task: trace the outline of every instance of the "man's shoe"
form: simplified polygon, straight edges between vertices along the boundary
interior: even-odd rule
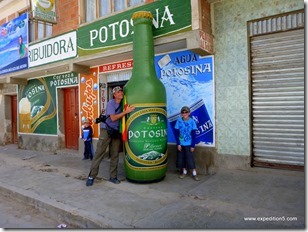
[[[109,181],[115,184],[119,184],[120,182],[121,181],[116,178],[110,178]]]
[[[86,186],[92,186],[94,181],[94,178],[88,178],[86,184]]]
[[[193,178],[195,181],[200,181],[200,180],[197,175],[194,175]]]

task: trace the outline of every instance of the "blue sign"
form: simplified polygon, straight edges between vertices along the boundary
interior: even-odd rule
[[[190,116],[194,119],[197,124],[198,129],[196,135],[197,145],[204,146],[214,146],[215,142],[214,121],[215,123],[214,110],[214,82],[213,73],[214,69],[213,64],[213,56],[205,56],[203,57],[190,51],[183,51],[179,52],[169,53],[155,56],[155,63],[156,73],[166,88],[167,96],[168,133],[168,143],[176,143],[173,130],[177,119],[181,116],[180,111],[183,106],[188,106],[191,110]]]
[[[9,22],[0,26],[0,75],[7,73],[19,71],[28,68],[28,14],[24,12],[20,17],[16,18]]]

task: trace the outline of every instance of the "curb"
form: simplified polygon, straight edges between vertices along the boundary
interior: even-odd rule
[[[41,196],[29,191],[25,190],[21,190],[16,188],[12,186],[7,185],[0,181],[0,194],[6,197],[13,199],[22,204],[25,204],[36,209],[55,220],[59,221],[59,224],[66,224],[68,228],[124,228],[134,228],[130,226],[114,221],[110,221],[110,219],[105,219],[103,215],[100,217],[89,212],[84,210],[72,207],[68,205],[52,199]]]

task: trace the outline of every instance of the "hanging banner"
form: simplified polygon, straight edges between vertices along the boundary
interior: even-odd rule
[[[57,0],[31,0],[31,8],[33,16],[33,18],[48,22],[54,23],[58,22],[56,20],[56,12],[55,1]]]
[[[202,57],[190,51],[182,51],[180,52],[169,53],[155,56],[155,65],[157,75],[165,86],[167,94],[168,135],[168,143],[176,143],[174,135],[174,127],[177,119],[181,116],[180,111],[183,106],[188,106],[191,110],[191,116],[196,122],[198,129],[196,135],[196,144],[202,146],[215,146],[215,128],[214,124],[215,120],[214,111],[214,78],[213,73],[214,69],[213,65],[213,56],[206,56]]]
[[[0,75],[13,72],[19,71],[28,68],[28,14],[24,12],[20,17],[16,18],[11,21],[0,26]]]
[[[19,124],[19,132],[24,133],[48,134],[53,135],[57,135],[57,98],[57,88],[60,87],[78,85],[78,73],[67,73],[65,74],[60,74],[43,78],[33,79],[29,80],[27,86],[19,86],[18,98]]]
[[[98,71],[98,67],[94,68],[91,68],[89,74],[80,74],[80,83],[79,87],[80,97],[80,119],[79,121],[81,122],[80,129],[86,119],[89,121],[89,125],[92,127],[93,131],[93,138],[98,138],[99,134],[99,124],[95,124],[94,121],[99,115],[99,86]]]

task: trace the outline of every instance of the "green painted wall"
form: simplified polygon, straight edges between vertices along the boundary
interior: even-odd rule
[[[248,48],[247,39],[247,21],[296,10],[304,8],[304,0],[224,0],[214,4],[214,26],[215,70],[216,113],[216,132],[217,150],[219,154],[225,154],[250,156],[250,133],[249,96]]]

